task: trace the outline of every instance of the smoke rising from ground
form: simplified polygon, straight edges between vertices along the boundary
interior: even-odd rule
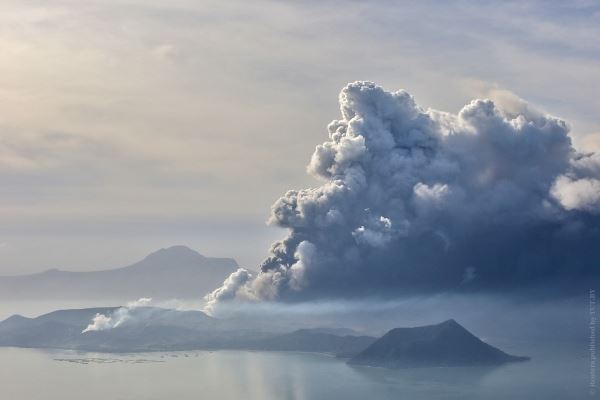
[[[406,91],[388,92],[369,81],[347,84],[339,96],[342,117],[328,125],[329,139],[316,147],[307,170],[323,182],[319,187],[289,191],[272,206],[269,223],[288,229],[288,235],[273,244],[256,277],[241,269],[226,280],[224,286],[207,295],[210,312],[221,302],[234,299],[296,301],[317,299],[358,298],[366,296],[393,297],[426,293],[488,291],[500,292],[556,288],[562,294],[590,279],[599,279],[598,266],[592,263],[600,258],[600,156],[576,151],[572,145],[567,122],[537,111],[522,100],[504,109],[489,100],[473,100],[456,114],[420,108]]]
[[[131,319],[131,311],[139,307],[144,307],[149,306],[152,301],[152,298],[141,298],[136,301],[130,302],[126,305],[115,310],[112,314],[108,315],[97,313],[91,322],[81,333],[84,333],[92,331],[101,331],[115,328],[120,326],[124,323]]]

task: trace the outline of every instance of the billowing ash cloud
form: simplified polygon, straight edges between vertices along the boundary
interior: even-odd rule
[[[115,310],[112,314],[108,315],[97,313],[90,323],[81,333],[84,333],[92,331],[101,331],[111,329],[120,326],[131,319],[131,311],[139,307],[144,307],[149,306],[152,301],[152,298],[141,298],[135,301],[130,302],[126,305]]]
[[[572,146],[565,121],[535,111],[524,102],[517,109],[503,110],[489,100],[473,100],[457,114],[421,109],[406,91],[388,92],[371,82],[356,82],[346,86],[339,95],[342,118],[329,124],[329,140],[317,146],[307,170],[323,181],[320,187],[289,191],[272,206],[270,223],[290,230],[285,238],[274,243],[257,276],[252,278],[242,269],[230,277],[221,288],[208,295],[212,307],[220,300],[239,298],[289,301],[322,298],[348,298],[362,296],[394,296],[445,291],[500,291],[563,286],[559,293],[566,293],[566,288],[599,276],[600,245],[600,156],[578,153]]]
[[[204,308],[207,312],[211,313],[219,302],[233,299],[237,296],[238,292],[248,284],[252,278],[252,274],[247,270],[243,268],[239,268],[236,272],[232,273],[224,282],[222,286],[205,296],[206,304]],[[250,293],[246,293],[246,295],[250,295]]]

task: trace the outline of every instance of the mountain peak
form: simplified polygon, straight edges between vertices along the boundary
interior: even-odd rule
[[[239,267],[233,258],[205,257],[188,247],[179,245],[161,249],[132,264],[123,267],[90,271],[56,271],[11,277],[0,277],[0,302],[4,299],[10,300],[19,299],[59,299],[64,300],[95,299],[124,301],[144,297],[149,297],[159,300],[178,298],[186,299],[199,297],[221,285],[226,278]]]
[[[449,319],[439,324],[439,326],[443,327],[452,328],[459,328],[465,330],[466,330],[464,327],[455,320],[453,319]]]
[[[484,365],[496,365],[513,361],[525,361],[527,357],[518,357],[509,355],[494,347],[482,341],[454,320],[451,319],[438,324],[409,328],[396,328],[391,330],[364,351],[352,359],[349,363],[356,364],[397,368]]]
[[[27,320],[30,319],[19,314],[14,314],[2,321],[0,322],[4,323],[8,322],[17,321]]]
[[[192,255],[197,256],[204,258],[204,256],[192,249],[184,245],[174,245],[169,247],[160,249],[150,254],[148,257],[156,256],[161,255]]]
[[[404,327],[394,328],[387,332],[387,336],[388,335],[404,334],[408,332],[411,332],[416,334],[420,332],[430,334],[438,334],[442,332],[456,332],[460,331],[470,333],[468,330],[461,325],[454,319],[449,319],[442,322],[435,324],[413,327]]]
[[[144,258],[143,263],[162,263],[185,262],[193,262],[207,259],[202,255],[189,247],[182,245],[177,245],[166,248],[162,248],[150,254]]]

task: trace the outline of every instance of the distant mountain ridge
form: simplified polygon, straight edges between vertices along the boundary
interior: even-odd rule
[[[510,362],[529,360],[528,357],[512,356],[480,340],[455,321],[450,320],[434,325],[409,328],[397,328],[389,331],[379,339],[369,336],[345,334],[353,331],[343,328],[309,328],[277,333],[264,331],[259,327],[250,327],[243,321],[217,319],[209,316],[200,311],[182,311],[152,307],[127,308],[128,318],[121,324],[108,329],[92,330],[86,329],[98,313],[113,318],[124,312],[117,307],[106,307],[55,311],[35,318],[27,318],[15,315],[0,322],[0,346],[73,349],[85,351],[118,352],[233,349],[240,350],[320,352],[347,358],[350,365],[392,368],[410,368],[494,366]]]
[[[509,362],[525,361],[530,358],[510,355],[482,341],[459,324],[455,320],[451,319],[439,324],[410,328],[397,328],[391,330],[360,353],[349,360],[349,364],[395,368],[435,367],[480,366],[498,365]]]
[[[232,258],[218,258],[206,257],[185,246],[174,246],[154,252],[138,262],[128,266],[119,268],[85,272],[76,272],[53,269],[34,274],[15,276],[0,276],[0,299],[27,299],[59,299],[63,300],[78,299],[112,299],[125,301],[145,297],[151,297],[156,300],[179,298],[199,298],[220,285],[226,277],[237,269],[238,265]]]
[[[126,322],[119,326],[111,329],[83,332],[97,313],[110,317],[119,307],[107,307],[56,311],[33,318],[27,318],[16,315],[0,322],[0,346],[74,349],[88,351],[120,352],[185,350],[202,349],[239,349],[250,350],[320,352],[338,355],[354,355],[361,351],[377,339],[373,337],[364,336],[338,335],[324,332],[326,328],[302,329],[287,333],[264,332],[256,329],[250,329],[234,321],[215,319],[199,311],[182,311],[151,307],[139,307],[128,310],[129,316]],[[341,328],[339,332],[349,331]]]

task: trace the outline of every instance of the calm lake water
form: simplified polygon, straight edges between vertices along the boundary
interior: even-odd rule
[[[574,351],[555,346],[528,352],[535,358],[529,362],[512,364],[497,368],[422,369],[391,371],[376,368],[350,367],[342,361],[325,355],[313,354],[266,352],[224,351],[210,352],[198,351],[132,354],[109,354],[10,348],[0,348],[0,398],[14,400],[69,400],[74,399],[99,400],[180,399],[259,400],[308,399],[312,400],[355,399],[405,399],[409,400],[432,399],[527,399],[591,399],[588,388],[590,373],[589,362],[584,345]]]

